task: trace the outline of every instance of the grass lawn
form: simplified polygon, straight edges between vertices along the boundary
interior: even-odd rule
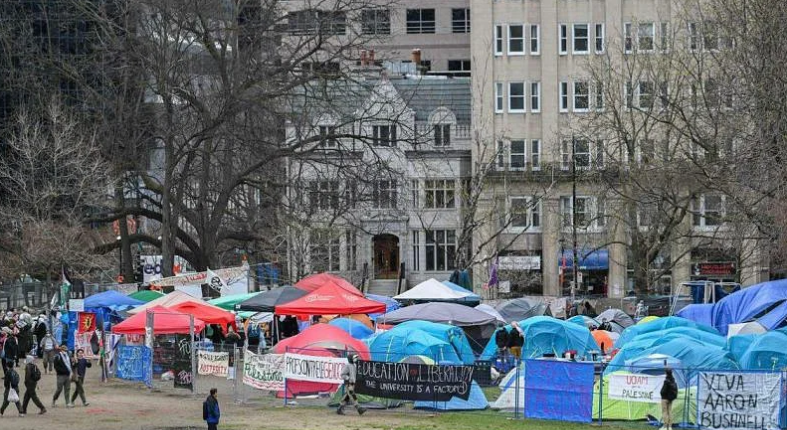
[[[394,427],[393,430],[521,430],[569,430],[590,429],[594,427],[598,427],[596,423],[592,424],[582,424],[552,421],[522,420],[514,420],[511,415],[503,414],[493,411],[484,411],[482,412],[444,413],[430,418],[424,418],[422,424]],[[645,429],[652,428],[643,423],[619,422],[603,423],[603,428],[618,430],[619,429]]]

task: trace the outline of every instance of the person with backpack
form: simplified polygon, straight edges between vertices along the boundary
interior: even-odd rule
[[[345,363],[340,375],[344,382],[344,395],[336,412],[340,415],[344,415],[344,409],[348,404],[352,403],[356,409],[359,415],[363,415],[366,411],[366,409],[360,406],[355,391],[355,385],[356,381],[358,356],[353,354],[348,356],[348,363]]]
[[[495,343],[497,347],[497,354],[501,359],[505,360],[508,352],[508,344],[509,336],[508,332],[504,327],[500,327],[495,334]]]
[[[2,416],[10,403],[14,403],[21,417],[25,416],[19,397],[19,374],[13,367],[9,367],[4,380],[4,389],[3,402],[0,408],[0,417]]]
[[[41,371],[35,363],[35,356],[29,355],[26,359],[25,375],[24,384],[26,389],[22,405],[22,410],[24,414],[27,414],[27,408],[31,399],[40,410],[39,415],[45,414],[47,411],[43,404],[38,397],[36,391],[38,382],[41,378]]]
[[[509,334],[509,339],[508,346],[511,353],[518,361],[521,357],[521,353],[524,342],[523,331],[519,325],[515,322],[512,322],[512,328]]]
[[[217,388],[211,388],[209,395],[203,403],[203,420],[205,420],[207,424],[208,430],[217,430],[220,417],[220,409],[217,397]]]
[[[673,401],[677,398],[678,388],[672,369],[666,367],[665,372],[666,376],[662,387],[660,393],[662,401],[662,430],[672,430],[672,421],[671,410]]]

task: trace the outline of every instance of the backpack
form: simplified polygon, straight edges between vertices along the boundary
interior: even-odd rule
[[[209,413],[207,400],[206,399],[203,403],[203,420],[207,420],[209,416]]]
[[[18,386],[19,382],[19,375],[17,371],[12,368],[12,369],[9,370],[7,377],[10,377],[10,384],[13,388],[13,386]]]
[[[33,366],[31,370],[31,374],[32,380],[37,382],[38,381],[41,379],[41,375],[40,370],[34,363]]]

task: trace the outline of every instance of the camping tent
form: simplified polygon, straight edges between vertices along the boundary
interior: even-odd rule
[[[640,357],[644,351],[651,349],[677,339],[687,339],[695,341],[707,346],[722,349],[726,346],[726,339],[721,335],[704,331],[690,327],[676,327],[654,332],[644,333],[632,339],[617,353],[616,358],[620,356],[618,361],[622,360],[626,361]]]
[[[84,299],[84,307],[86,310],[99,308],[120,309],[130,308],[144,304],[143,301],[128,296],[113,290],[103,292],[89,296]]]
[[[524,411],[525,399],[525,374],[524,369],[520,366],[519,368],[515,367],[506,374],[498,385],[501,391],[500,395],[491,406],[494,409],[503,412],[517,412],[521,413]]]
[[[494,317],[499,322],[505,323],[506,321],[494,307],[488,304],[482,303],[475,307],[475,309],[486,313]]]
[[[547,305],[528,298],[519,298],[506,301],[496,306],[496,309],[505,320],[507,322],[521,321],[532,317],[539,316],[550,315],[549,308]]]
[[[390,362],[403,360],[410,356],[417,355],[425,356],[436,361],[448,361],[457,363],[461,361],[453,345],[448,342],[431,335],[425,331],[400,325],[367,339],[372,360]]]
[[[611,308],[604,311],[595,318],[599,323],[606,321],[616,323],[624,328],[624,329],[634,325],[635,323],[633,319],[627,314],[623,310]]]
[[[456,290],[441,282],[432,278],[420,283],[411,289],[394,297],[394,299],[401,301],[428,302],[433,301],[438,301],[462,303],[477,303],[481,300],[479,296],[467,290],[461,291]]]
[[[429,302],[405,307],[383,315],[378,320],[385,324],[397,324],[408,321],[415,320],[421,320],[448,324],[461,327],[468,326],[476,326],[490,324],[494,324],[496,320],[495,317],[483,312],[461,304],[441,302]]]
[[[736,324],[730,324],[728,331],[727,337],[729,338],[737,335],[752,334],[760,334],[765,333],[769,331],[758,322],[754,321],[749,322]]]
[[[519,326],[523,329],[525,343],[522,349],[522,358],[537,358],[547,354],[554,354],[561,357],[565,351],[574,350],[579,357],[586,356],[588,352],[597,348],[596,343],[588,329],[580,325],[546,316],[539,316],[520,321]],[[480,357],[481,360],[492,360],[498,350],[493,335]],[[512,330],[512,326],[508,325],[497,330]]]
[[[626,329],[618,340],[615,346],[619,348],[625,346],[627,342],[642,334],[654,332],[659,332],[670,328],[681,327],[689,327],[717,335],[720,334],[714,328],[707,326],[679,317],[663,317],[644,323],[639,323]]]
[[[683,367],[682,362],[676,358],[661,354],[650,354],[652,355],[642,356],[635,359],[626,361],[624,371],[641,374],[652,375],[664,375],[666,366],[673,369],[679,369]],[[688,384],[684,377],[683,373],[676,373],[675,375],[678,387],[684,387]]]
[[[620,336],[616,333],[602,330],[592,330],[591,334],[596,342],[600,351],[604,352],[611,351],[614,347],[614,341]]]
[[[458,397],[452,397],[448,402],[430,401],[418,401],[414,402],[414,408],[418,409],[439,410],[451,410],[455,411],[468,410],[484,410],[490,406],[480,386],[472,380],[468,399],[464,400]]]
[[[274,312],[276,306],[288,303],[305,296],[308,292],[290,285],[286,285],[281,287],[266,291],[237,304],[235,310],[242,311],[269,312]]]
[[[235,310],[235,305],[239,303],[254,297],[260,293],[258,292],[254,292],[252,293],[240,294],[236,294],[225,296],[210,300],[206,303],[208,303],[228,311],[232,311]]]
[[[340,328],[352,336],[353,338],[361,340],[365,339],[373,335],[374,331],[361,322],[350,318],[336,318],[331,320],[328,324],[332,326]]]
[[[394,299],[390,297],[381,295],[373,294],[367,294],[364,296],[368,299],[383,303],[386,305],[385,313],[391,312],[397,309],[401,308],[401,304]],[[375,319],[384,313],[376,313],[369,315],[372,320],[377,320]]]
[[[639,421],[646,420],[650,416],[660,420],[662,416],[662,403],[649,403],[610,399],[608,395],[610,385],[609,376],[604,376],[603,391],[599,388],[599,381],[595,385],[593,391],[593,420],[599,419],[599,409],[601,409],[603,420],[632,421]],[[673,421],[676,427],[684,421],[693,424],[697,416],[697,396],[696,387],[692,387],[687,390],[683,389],[679,390],[677,399],[673,402],[672,411]],[[603,400],[599,400],[600,391],[603,396]],[[625,371],[620,374],[627,374]]]
[[[190,316],[173,310],[158,306],[155,306],[148,309],[153,315],[153,330],[154,334],[189,334],[190,328]],[[147,312],[141,312],[118,324],[112,328],[112,332],[116,334],[130,334],[141,335],[145,334],[147,318]],[[194,318],[194,332],[197,333],[204,329],[206,323],[198,318]]]
[[[275,306],[276,315],[336,315],[365,314],[379,312],[384,312],[386,304],[367,299],[361,295],[352,294],[344,288],[334,284],[327,284],[301,298],[286,304]]]
[[[164,296],[164,294],[160,292],[152,290],[142,290],[129,294],[128,296],[137,300],[147,303]]]
[[[443,284],[447,286],[452,290],[463,294],[470,293],[467,297],[467,301],[476,301],[480,302],[481,298],[480,296],[474,293],[466,288],[455,283],[450,281],[442,281]]]
[[[577,315],[565,320],[568,322],[580,325],[592,330],[599,327],[599,322],[595,319],[588,316],[582,315]]]
[[[750,345],[760,336],[756,334],[745,334],[729,337],[727,340],[727,344],[725,348],[734,358],[739,364],[743,356],[748,350]]]
[[[351,294],[359,296],[363,296],[363,293],[345,279],[329,273],[321,273],[308,276],[295,283],[295,287],[308,292],[312,292],[328,285],[332,285],[340,288]]]
[[[128,313],[133,315],[144,311],[148,308],[158,306],[169,308],[178,304],[185,302],[205,303],[201,300],[181,291],[174,291],[152,301],[137,307],[128,311]]]
[[[235,326],[236,322],[235,315],[230,312],[204,302],[199,303],[193,302],[184,302],[171,307],[170,309],[183,313],[192,315],[196,318],[198,318],[209,324],[217,324],[221,326],[223,331],[227,324]]]
[[[438,339],[450,344],[454,349],[461,362],[467,364],[473,364],[475,361],[475,356],[466,335],[461,328],[450,325],[418,320],[416,321],[409,321],[398,325],[395,329],[408,330],[421,330]],[[448,359],[440,358],[435,361],[445,361]]]
[[[771,331],[755,338],[741,358],[739,362],[741,369],[746,370],[761,370],[778,371],[787,367],[787,349],[784,348],[787,343],[787,334],[777,331]]]

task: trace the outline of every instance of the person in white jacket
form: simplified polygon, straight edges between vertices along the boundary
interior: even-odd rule
[[[344,415],[344,409],[348,404],[352,403],[359,415],[363,415],[366,411],[366,409],[359,406],[355,391],[355,386],[357,370],[357,366],[358,356],[352,354],[348,356],[348,363],[345,364],[340,375],[344,382],[344,395],[337,410],[337,414]]]

